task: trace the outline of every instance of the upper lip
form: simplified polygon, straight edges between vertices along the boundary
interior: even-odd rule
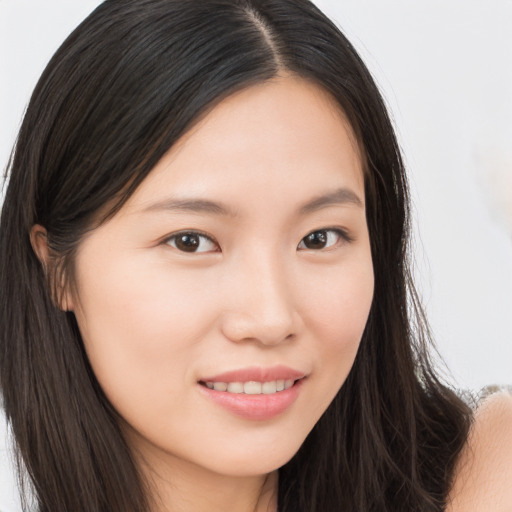
[[[267,367],[250,367],[228,371],[223,373],[206,377],[201,379],[201,382],[223,382],[227,383],[232,382],[246,382],[250,381],[261,382],[268,382],[276,380],[298,380],[303,378],[307,375],[304,372],[282,365]]]

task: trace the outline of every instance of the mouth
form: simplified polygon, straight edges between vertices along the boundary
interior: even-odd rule
[[[234,382],[206,381],[199,382],[199,389],[204,397],[233,414],[246,420],[259,421],[266,421],[274,419],[284,413],[297,400],[306,379],[304,377],[296,380],[285,380],[283,386],[279,381],[281,391],[277,390],[278,381],[267,381],[263,382],[253,381]],[[250,392],[240,391],[242,388]],[[215,389],[215,384],[220,389]],[[213,388],[209,387],[213,384]]]
[[[252,380],[243,382],[243,381],[228,382],[216,381],[199,381],[199,384],[212,390],[235,394],[258,395],[272,395],[289,389],[305,377],[298,379],[281,379],[262,382]]]
[[[292,406],[302,392],[303,385],[308,376],[306,373],[283,366],[276,366],[267,368],[254,367],[231,371],[201,379],[197,383],[202,396],[231,413],[247,420],[263,421],[270,420],[279,416]]]

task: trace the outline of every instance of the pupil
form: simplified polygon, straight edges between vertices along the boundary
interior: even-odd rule
[[[325,231],[319,231],[311,233],[307,236],[305,240],[305,244],[307,248],[314,249],[323,248],[327,242],[327,236]]]
[[[194,252],[199,245],[199,236],[194,234],[182,234],[177,238],[176,243],[177,248],[183,251],[188,252]]]

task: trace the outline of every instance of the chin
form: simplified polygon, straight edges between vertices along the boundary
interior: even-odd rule
[[[280,439],[270,441],[266,444],[260,443],[248,447],[247,445],[238,447],[234,446],[226,447],[220,452],[216,454],[212,454],[208,464],[211,471],[228,476],[246,477],[267,474],[272,472],[278,469],[287,463],[296,454],[304,440],[303,438],[293,442],[283,434]]]

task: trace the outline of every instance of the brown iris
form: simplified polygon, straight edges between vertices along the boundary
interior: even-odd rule
[[[306,236],[303,240],[305,246],[309,249],[320,249],[324,248],[327,242],[327,231],[315,231]]]
[[[185,252],[195,252],[199,246],[200,242],[200,235],[193,233],[182,233],[184,234],[177,235],[175,239],[175,244],[178,249]]]

